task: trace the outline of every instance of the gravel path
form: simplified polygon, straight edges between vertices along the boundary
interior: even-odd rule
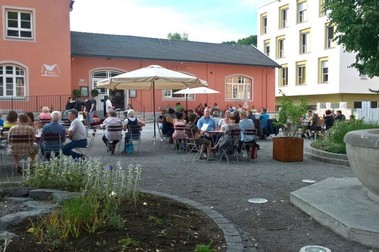
[[[100,136],[96,138],[96,146],[90,155],[100,157],[107,163],[114,164],[119,161],[126,165],[130,163],[142,165],[142,189],[166,193],[193,200],[216,210],[237,226],[240,231],[246,238],[246,251],[270,252],[298,252],[303,246],[312,245],[318,245],[327,247],[335,252],[345,252],[378,251],[345,239],[319,224],[299,209],[290,203],[289,198],[291,192],[309,185],[301,181],[305,179],[320,181],[329,177],[353,177],[354,175],[349,167],[314,161],[306,158],[303,162],[287,163],[272,160],[272,143],[271,138],[257,142],[261,145],[261,149],[258,153],[258,159],[250,162],[240,162],[232,161],[229,165],[225,162],[209,161],[184,162],[185,154],[170,150],[166,144],[162,144],[160,150],[152,142],[152,124],[148,124],[143,131],[143,137],[140,154],[136,153],[131,155],[123,154],[107,155]],[[264,198],[269,201],[265,204],[252,204],[247,201],[254,197]]]

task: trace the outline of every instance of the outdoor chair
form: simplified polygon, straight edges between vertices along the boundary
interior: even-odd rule
[[[162,131],[160,127],[160,123],[158,121],[157,123],[157,128],[159,135],[160,140],[158,145],[158,149],[160,149],[160,145],[163,143],[167,143],[170,149],[171,149],[170,141],[170,137],[168,136],[163,134]]]
[[[138,151],[140,155],[141,134],[142,129],[141,125],[129,125],[128,127],[129,141],[136,142],[138,143],[137,151]]]
[[[25,158],[28,162],[29,161],[28,157],[33,151],[33,144],[34,144],[33,140],[33,136],[29,134],[19,134],[21,135],[15,134],[10,134],[8,137],[8,148],[11,148],[12,152],[12,156],[16,156],[20,158],[20,163],[23,163],[23,170],[25,167]],[[12,178],[14,174],[13,172],[16,167],[15,166],[13,162],[12,163]],[[28,165],[30,165],[29,162]]]
[[[248,138],[254,137],[254,140],[250,141],[243,141],[241,146],[243,150],[250,150],[254,147],[256,147],[256,143],[257,131],[256,129],[246,129],[241,133],[245,140],[245,137],[249,137]],[[247,157],[251,157],[251,156],[247,151]]]
[[[175,125],[174,128],[176,135],[174,145],[174,149],[179,150],[185,150],[186,148],[186,144],[187,136],[185,130],[185,125]]]
[[[200,157],[201,144],[197,144],[193,134],[192,129],[186,128],[185,129],[185,134],[187,135],[186,144],[186,150],[187,152],[184,161],[186,161],[189,155],[193,154],[193,158],[192,162],[193,164],[195,160]]]
[[[63,137],[61,134],[57,133],[53,133],[49,134],[46,133],[41,135],[41,149],[43,153],[44,158],[47,160],[49,160],[51,156],[51,153],[54,153],[55,156],[59,156],[62,149],[62,141]]]
[[[121,124],[119,125],[107,125],[105,131],[106,131],[107,141],[106,145],[107,147],[107,151],[111,150],[110,149],[110,145],[112,141],[118,141],[119,149],[120,151],[121,141],[123,137],[122,133],[123,129]]]
[[[222,145],[219,148],[219,159],[221,162],[224,156],[227,161],[228,164],[229,162],[229,156],[235,156],[238,163],[240,152],[240,148],[239,144],[241,135],[241,130],[239,129],[233,129],[226,133],[227,134],[229,135],[226,142]]]
[[[50,123],[51,121],[51,119],[40,119],[39,122],[40,122],[40,126],[42,127],[46,124]]]

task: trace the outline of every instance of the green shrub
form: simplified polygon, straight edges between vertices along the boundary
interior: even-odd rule
[[[321,138],[314,141],[311,145],[312,147],[333,153],[346,154],[346,145],[343,140],[345,135],[350,131],[366,129],[375,128],[379,128],[379,124],[375,123],[367,123],[360,120],[356,120],[354,121],[342,121],[336,122],[334,126],[329,129],[325,136]]]

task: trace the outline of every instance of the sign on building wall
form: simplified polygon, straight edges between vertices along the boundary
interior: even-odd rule
[[[45,64],[43,64],[41,70],[42,76],[49,77],[59,77],[61,73],[58,65],[56,64],[51,65]]]

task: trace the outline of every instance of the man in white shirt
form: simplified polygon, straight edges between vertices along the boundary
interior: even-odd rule
[[[72,151],[72,149],[77,148],[85,148],[87,145],[87,138],[86,129],[83,123],[79,120],[78,116],[78,112],[76,109],[72,109],[68,114],[68,118],[71,122],[71,124],[69,128],[66,133],[67,137],[71,139],[71,142],[63,146],[62,150],[63,154],[68,156],[72,156],[73,159],[83,158],[84,157],[80,154],[76,152]]]
[[[106,101],[106,112],[109,116],[109,112],[114,109],[114,105],[113,107],[111,100],[111,97],[109,97]]]
[[[109,116],[106,118],[101,126],[102,128],[106,129],[106,133],[107,134],[103,135],[102,140],[109,149],[109,152],[110,150],[112,155],[113,155],[115,150],[115,147],[122,137],[122,121],[117,116],[117,112],[113,110],[109,110]],[[111,129],[113,128],[111,127],[117,127],[115,128]],[[119,128],[119,130],[116,129]]]

